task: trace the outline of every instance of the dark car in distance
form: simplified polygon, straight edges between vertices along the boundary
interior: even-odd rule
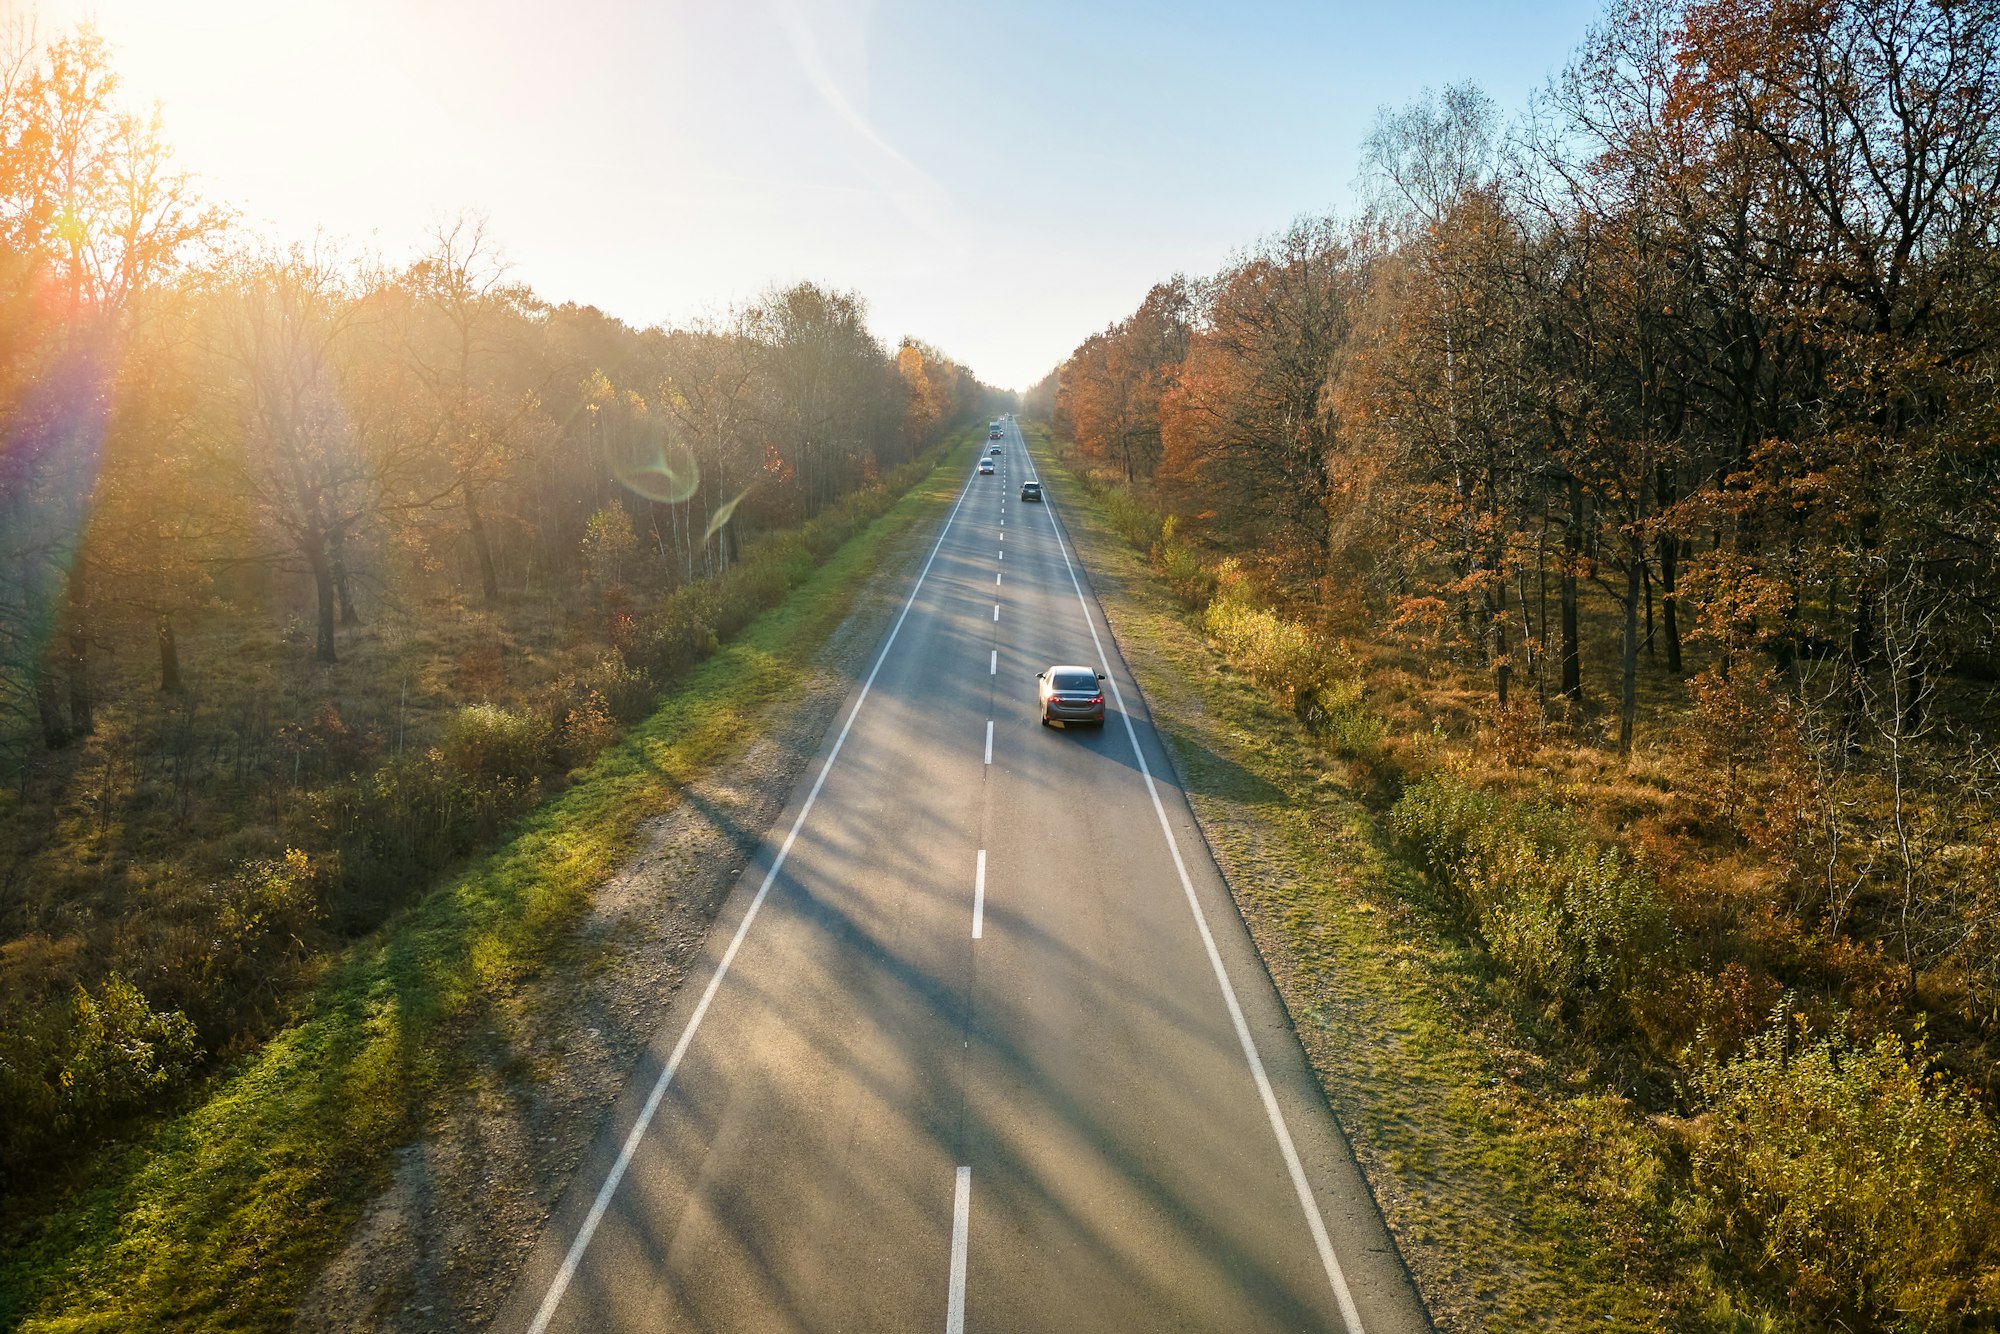
[[[1038,675],[1038,698],[1042,724],[1081,722],[1102,726],[1105,719],[1104,695],[1102,687],[1103,675],[1088,667],[1072,665],[1055,665]]]
[[[1020,496],[1021,500],[1039,502],[1043,499],[1041,483],[1037,482],[1025,482],[1022,486]]]

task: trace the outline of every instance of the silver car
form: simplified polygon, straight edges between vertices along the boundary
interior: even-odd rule
[[[1105,706],[1102,685],[1105,676],[1086,666],[1056,665],[1038,674],[1038,698],[1042,724],[1078,722],[1102,726],[1105,720]]]

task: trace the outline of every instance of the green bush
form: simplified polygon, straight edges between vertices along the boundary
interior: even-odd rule
[[[1170,515],[1160,523],[1160,539],[1152,547],[1153,562],[1180,600],[1191,609],[1201,610],[1207,606],[1216,590],[1216,576],[1195,551],[1174,541],[1178,521]]]
[[[1486,942],[1495,961],[1535,995],[1562,1004],[1597,992],[1622,999],[1638,975],[1669,942],[1669,925],[1661,894],[1651,876],[1616,849],[1596,844],[1566,811],[1545,802],[1509,802],[1479,790],[1458,774],[1434,774],[1408,787],[1390,813],[1390,825],[1442,891],[1447,909]]]
[[[1384,733],[1382,722],[1364,703],[1365,686],[1357,672],[1315,687],[1298,701],[1297,712],[1310,731],[1326,739],[1337,753],[1348,758],[1374,758],[1380,754]]]
[[[1165,523],[1164,516],[1136,500],[1122,485],[1097,488],[1097,496],[1112,527],[1142,552],[1148,552],[1159,539]]]
[[[64,1156],[83,1137],[115,1128],[119,1123],[170,1098],[192,1074],[201,1055],[194,1024],[178,1011],[153,1009],[143,991],[122,976],[112,972],[93,993],[79,985],[67,1002],[11,1015],[0,1033],[0,1179],[9,1182],[34,1175],[51,1155]]]
[[[444,763],[471,779],[489,782],[526,782],[548,768],[552,758],[552,730],[548,719],[526,712],[514,712],[495,705],[484,703],[460,707],[443,725],[435,746]]]
[[[1471,856],[1477,843],[1494,824],[1498,799],[1454,775],[1438,774],[1408,786],[1389,814],[1391,829],[1414,855],[1424,870],[1441,889],[1457,891],[1457,871]],[[1457,901],[1461,910],[1468,907],[1462,899]]]
[[[1988,1328],[2000,1302],[2000,1135],[1984,1110],[1955,1086],[1925,1072],[1921,1040],[1908,1052],[1894,1035],[1858,1044],[1843,1030],[1813,1038],[1781,1006],[1772,1024],[1734,1060],[1710,1063],[1696,1073],[1693,1085],[1705,1114],[1698,1126],[1692,1158],[1694,1191],[1685,1219],[1697,1238],[1748,1260],[1812,1328],[1870,1328],[1918,1331]]]
[[[1282,695],[1296,710],[1315,697],[1316,692],[1342,678],[1340,655],[1307,627],[1223,594],[1209,604],[1203,616],[1203,628],[1232,663],[1258,683]]]

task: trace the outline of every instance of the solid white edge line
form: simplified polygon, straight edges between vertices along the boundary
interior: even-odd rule
[[[955,1170],[952,1239],[947,1309],[945,1326],[946,1334],[963,1334],[965,1322],[966,1290],[966,1274],[969,1243],[970,1166],[960,1165]]]
[[[985,894],[986,866],[986,849],[978,849],[976,865],[975,886],[971,935],[974,940],[982,938],[983,918],[983,905]]]
[[[1288,1127],[1194,887],[1129,713],[1062,535],[1051,504],[1048,513],[1055,536],[1134,753],[1189,906],[1302,1209],[1349,1334],[1366,1334]]]
[[[990,765],[992,760],[994,724],[992,720],[988,720],[986,724],[984,759],[985,764]]]
[[[735,957],[794,844],[907,617],[972,485],[969,476],[902,610],[891,629],[806,798],[685,1027],[625,1139],[529,1328],[529,1334],[544,1334],[635,1153]]]

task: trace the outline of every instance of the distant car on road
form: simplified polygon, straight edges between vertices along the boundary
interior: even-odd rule
[[[977,471],[982,475],[993,475],[995,471],[994,465],[990,459],[986,458],[981,458]]]
[[[1020,496],[1021,500],[1039,502],[1043,500],[1041,483],[1037,482],[1025,482],[1022,486]]]
[[[997,440],[1001,439],[1001,432],[997,430],[994,430],[989,433],[989,440]]]
[[[989,454],[993,456],[998,456],[1003,452],[1000,446],[995,446],[989,450]]]
[[[1086,666],[1056,665],[1038,674],[1038,701],[1044,726],[1057,722],[1084,722],[1102,726],[1105,719],[1104,697],[1101,683],[1105,676]]]

